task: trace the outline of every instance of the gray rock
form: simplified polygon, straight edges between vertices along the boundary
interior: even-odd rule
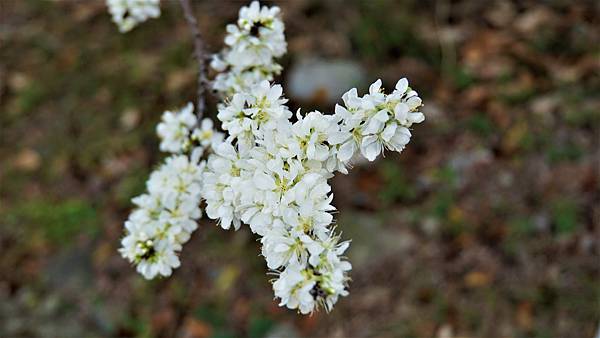
[[[276,326],[264,337],[267,338],[299,338],[300,336],[296,329],[290,324],[286,323],[284,323]]]
[[[342,94],[354,87],[361,85],[365,77],[365,73],[361,66],[354,62],[346,60],[326,60],[315,58],[306,58],[293,65],[289,73],[287,89],[289,96],[297,100],[332,104],[341,100]]]

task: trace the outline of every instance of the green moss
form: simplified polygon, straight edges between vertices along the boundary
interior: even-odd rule
[[[533,88],[527,88],[517,91],[513,91],[502,93],[500,94],[499,99],[510,105],[515,105],[522,104],[528,101],[536,95],[536,90]]]
[[[83,233],[92,236],[98,232],[99,228],[99,222],[96,210],[86,202],[82,200],[69,200],[57,202],[53,202],[48,200],[40,199],[25,202],[12,208],[7,215],[8,224],[17,227],[25,227],[28,231],[37,232],[41,232],[46,240],[53,244],[60,245],[71,243],[76,235]]]
[[[272,329],[275,323],[272,319],[265,317],[261,317],[257,316],[250,319],[248,330],[248,336],[255,338],[262,337],[266,336],[268,332]]]
[[[121,324],[125,330],[128,334],[130,333],[134,336],[140,338],[152,337],[152,329],[150,321],[143,318],[131,317],[127,317],[122,320]]]
[[[438,182],[443,184],[450,188],[453,188],[456,184],[458,177],[458,175],[455,169],[449,166],[446,166],[441,168],[435,172],[434,176],[438,181]]]
[[[196,309],[195,313],[195,317],[204,321],[210,324],[216,328],[224,327],[227,322],[223,307],[218,304],[204,304]]]
[[[580,147],[574,144],[570,143],[565,143],[559,145],[551,146],[547,151],[547,157],[550,163],[568,162],[572,162],[577,161],[584,155],[584,150]]]
[[[27,112],[31,111],[39,105],[47,96],[46,90],[42,85],[35,81],[34,81],[20,92],[18,98],[18,106],[21,112]]]
[[[189,67],[190,63],[190,55],[192,48],[189,44],[185,43],[176,43],[171,46],[163,52],[163,55],[161,61],[161,67],[167,70],[181,69],[182,68]]]
[[[518,237],[526,235],[533,233],[535,229],[534,224],[529,218],[523,217],[517,217],[508,222],[508,226],[510,231],[510,235],[513,236]]]
[[[563,117],[568,124],[574,127],[584,127],[588,126],[597,128],[600,123],[600,113],[592,109],[567,109],[565,112]],[[571,106],[574,107],[579,107],[577,106]]]
[[[453,194],[447,191],[443,191],[438,193],[434,200],[433,212],[438,218],[443,220],[447,218],[450,208],[455,204],[455,200]]]
[[[471,117],[466,121],[466,125],[468,129],[474,133],[479,135],[483,137],[489,137],[495,132],[495,128],[491,120],[484,114],[478,114]]]
[[[379,168],[380,173],[384,180],[384,184],[379,194],[380,199],[387,205],[390,205],[398,201],[410,201],[414,200],[416,196],[416,192],[414,188],[410,183],[400,165],[390,160],[385,160]]]
[[[578,228],[579,224],[578,213],[579,215],[578,205],[573,201],[565,199],[561,199],[556,201],[552,203],[552,217],[553,223],[558,234],[569,234],[574,232]]]
[[[448,76],[453,80],[454,84],[458,90],[463,90],[468,88],[473,85],[476,81],[475,76],[471,72],[466,69],[459,67],[452,67],[448,71],[447,77]]]
[[[378,0],[376,1],[360,1],[356,4],[360,7],[361,19],[352,30],[350,36],[352,44],[357,49],[361,59],[368,59],[382,62],[400,57],[413,56],[434,65],[439,65],[438,54],[431,51],[419,37],[418,33],[415,29],[415,18],[409,14],[411,9],[414,5],[414,1],[405,1],[399,6],[397,2],[388,0]],[[404,9],[399,11],[399,7]]]

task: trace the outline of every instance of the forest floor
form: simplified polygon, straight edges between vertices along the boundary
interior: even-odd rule
[[[119,34],[101,1],[31,1],[3,0],[0,9],[0,336],[149,336],[216,337],[593,337],[600,322],[600,69],[599,6],[590,1],[513,2],[509,1],[281,1],[290,51],[281,62],[287,70],[307,58],[353,61],[368,75],[360,90],[379,77],[389,89],[404,75],[424,99],[426,122],[414,127],[412,141],[402,154],[391,154],[372,164],[358,163],[349,174],[332,179],[338,227],[352,243],[348,256],[353,265],[350,295],[340,300],[330,315],[322,311],[306,317],[276,305],[258,243],[248,229],[227,233],[205,218],[182,253],[182,265],[171,278],[147,282],[117,252],[133,196],[143,193],[146,177],[161,158],[154,129],[164,110],[180,107],[195,98],[195,70],[190,36],[176,1],[164,1],[162,17],[144,23],[128,34]],[[212,52],[221,49],[225,25],[235,20],[240,2],[195,1],[194,7]],[[333,104],[319,94],[306,99],[290,96],[290,109],[333,111]],[[284,72],[278,81],[289,84],[289,73]]]

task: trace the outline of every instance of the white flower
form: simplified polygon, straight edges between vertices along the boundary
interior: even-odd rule
[[[228,71],[219,73],[212,82],[213,89],[221,93],[225,96],[230,97],[236,93],[245,92],[254,85],[264,80],[272,81],[275,75],[279,74],[283,68],[279,65],[275,63],[268,65],[255,66],[241,71],[232,69]],[[214,62],[210,64],[214,67],[219,67],[219,65]]]
[[[308,173],[296,184],[290,190],[286,203],[283,207],[282,215],[284,220],[295,232],[300,234],[304,233],[309,234],[316,238],[323,239],[327,237],[329,233],[329,227],[333,221],[333,217],[331,213],[335,209],[331,204],[333,197],[330,193],[332,188],[328,185],[325,177],[317,173]]]
[[[290,264],[306,265],[309,257],[309,248],[314,252],[320,251],[321,247],[308,235],[301,233],[289,232],[281,222],[279,226],[275,226],[261,239],[262,245],[262,253],[267,262],[267,266],[271,269],[275,269]]]
[[[288,100],[282,97],[283,91],[281,85],[272,85],[265,80],[252,87],[247,97],[247,102],[251,108],[246,109],[246,113],[252,118],[252,132],[260,138],[259,129],[273,130],[277,127],[279,123],[287,122],[292,115],[288,108],[284,105]]]
[[[173,209],[177,204],[189,199],[196,200],[200,195],[200,182],[202,171],[202,167],[191,162],[187,156],[182,155],[178,155],[167,158],[162,166],[151,174],[147,185],[149,193],[160,198],[161,202],[165,207]]]
[[[229,229],[232,224],[237,231],[241,224],[239,215],[236,211],[240,193],[238,189],[241,181],[241,168],[243,162],[238,153],[231,144],[227,142],[222,142],[216,148],[214,154],[210,155],[207,164],[206,170],[203,175],[203,197],[206,201],[207,205],[206,210],[207,216],[212,219],[218,219],[222,228]]]
[[[365,118],[363,110],[359,110],[360,100],[356,94],[356,89],[352,89],[343,95],[343,99],[348,109],[342,106],[336,104],[335,109],[335,120],[339,121],[339,125],[329,133],[328,142],[332,145],[336,146],[331,156],[337,158],[343,168],[347,164],[356,153],[359,148],[362,137],[362,130],[360,125]]]
[[[160,147],[161,151],[176,153],[188,150],[190,146],[190,132],[197,122],[196,116],[193,113],[194,106],[189,102],[184,108],[176,112],[166,111],[163,114],[161,123],[158,124],[156,130],[158,135],[161,139]]]
[[[145,252],[141,257],[143,257],[137,266],[137,271],[143,275],[147,279],[152,279],[159,274],[166,277],[171,275],[172,270],[180,266],[180,262],[170,241],[164,240],[158,240],[155,242],[149,240],[145,242],[146,243]],[[143,243],[138,243],[138,246],[142,246]],[[148,254],[148,259],[144,258]]]
[[[324,161],[330,156],[330,147],[326,142],[332,127],[332,116],[327,116],[317,111],[312,111],[304,117],[298,114],[298,121],[292,125],[292,131],[295,137],[291,140],[293,150],[299,159],[304,159],[320,161]]]
[[[298,309],[303,314],[311,313],[315,307],[315,300],[311,293],[312,290],[316,283],[315,281],[309,278],[305,278],[310,274],[307,270],[302,269],[302,266],[298,264],[292,264],[287,266],[285,270],[280,274],[278,279],[273,284],[273,289],[276,297],[281,298],[280,306],[286,306],[290,309]]]
[[[186,155],[175,155],[166,159],[163,165],[152,173],[147,184],[148,192],[133,199],[138,208],[133,211],[125,223],[126,235],[122,240],[122,248],[119,250],[122,256],[137,266],[137,270],[147,279],[151,279],[158,275],[169,276],[174,268],[180,265],[177,253],[182,248],[182,244],[188,241],[192,232],[196,230],[197,226],[196,220],[201,217],[201,211],[199,207],[201,188],[201,178],[204,164],[191,161]]]
[[[145,21],[150,18],[156,18],[160,16],[159,0],[105,0],[113,20],[118,26],[120,31],[124,33],[131,30],[138,24]]]
[[[215,146],[219,144],[223,141],[224,135],[218,131],[214,130],[214,126],[213,121],[209,118],[204,118],[201,122],[199,128],[196,128],[192,131],[191,140],[195,142],[199,143],[199,147],[203,150],[207,149],[208,147]]]
[[[242,7],[240,10],[237,25],[227,25],[228,36],[225,39],[225,43],[232,47],[233,54],[242,53],[246,58],[250,58],[251,61],[238,60],[241,62],[247,62],[250,64],[266,64],[270,63],[273,57],[280,57],[286,52],[286,43],[283,34],[283,24],[278,17],[280,10],[277,6],[269,8],[265,6],[261,7],[258,1],[253,1],[249,7]]]
[[[408,81],[404,78],[399,80],[393,92],[386,96],[381,87],[382,81],[378,80],[369,87],[369,93],[362,97],[358,96],[355,88],[344,94],[343,99],[346,107],[336,106],[336,118],[341,121],[338,131],[331,133],[328,141],[334,145],[338,145],[337,158],[342,163],[348,162],[358,148],[362,155],[371,162],[386,149],[400,152],[410,140],[411,134],[409,128],[415,123],[421,123],[424,119],[424,115],[418,110],[423,103],[417,93],[408,86]]]
[[[270,246],[265,250],[263,245],[263,254],[268,251],[267,261],[272,266],[278,266],[288,261],[288,263],[273,284],[275,295],[281,299],[280,306],[286,306],[291,309],[297,309],[304,314],[314,311],[317,305],[322,304],[329,312],[340,296],[348,295],[347,287],[348,281],[347,273],[351,270],[351,265],[346,261],[342,259],[342,255],[349,246],[348,242],[338,243],[338,237],[331,237],[323,241],[319,240],[302,242],[306,235],[302,235],[294,242],[283,236],[266,239],[264,245]],[[310,254],[309,265],[298,255],[307,254],[297,248],[306,245],[313,246],[307,250]]]
[[[255,149],[253,152],[249,153],[250,157],[247,161],[248,165],[247,176],[240,186],[242,192],[238,209],[242,215],[242,220],[250,225],[251,229],[255,232],[261,234],[273,224],[274,218],[280,217],[282,212],[282,205],[291,199],[291,194],[290,190],[296,182],[297,178],[304,174],[304,169],[298,160],[284,161],[278,158],[272,159],[268,159],[268,155]]]
[[[264,80],[271,81],[273,77],[281,72],[281,66],[276,63],[275,59],[285,54],[287,47],[284,34],[284,25],[280,18],[280,11],[278,7],[261,7],[258,1],[254,1],[247,7],[241,7],[237,24],[231,24],[227,26],[227,34],[225,38],[226,47],[220,54],[213,57],[211,67],[220,72],[213,83],[213,88],[225,96],[231,96],[236,93],[245,92],[254,85]]]
[[[228,103],[220,107],[217,117],[222,123],[223,130],[227,131],[230,136],[234,138],[248,137],[252,138],[251,133],[252,125],[251,127],[252,122],[251,118],[247,115],[247,99],[245,94],[236,93]]]
[[[345,242],[339,243],[339,236],[333,236],[321,242],[323,249],[318,256],[314,255],[309,259],[314,272],[313,274],[317,276],[317,284],[313,292],[315,299],[322,303],[329,312],[340,296],[344,296],[348,295],[347,287],[349,278],[347,275],[351,268],[351,264],[343,259],[342,255],[349,246],[349,242]]]
[[[224,130],[228,131],[231,137],[240,139],[246,141],[243,143],[254,143],[256,138],[262,138],[262,133],[266,130],[272,130],[276,128],[281,124],[289,123],[291,113],[285,104],[288,100],[282,97],[282,88],[279,84],[271,86],[268,81],[265,80],[251,87],[249,91],[245,93],[238,93],[233,96],[230,102],[219,109],[218,119],[224,122],[222,126]]]

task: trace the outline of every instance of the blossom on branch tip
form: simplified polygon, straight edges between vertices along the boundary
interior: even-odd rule
[[[150,18],[156,18],[160,16],[159,0],[105,0],[113,20],[117,25],[122,33],[128,32],[136,26]]]
[[[231,24],[226,27],[227,33],[225,40],[226,47],[217,55],[213,56],[211,67],[219,72],[213,83],[213,89],[225,96],[230,96],[235,93],[242,92],[263,80],[273,81],[274,75],[278,75],[283,68],[274,61],[285,54],[287,47],[284,34],[284,25],[280,17],[280,9],[276,6],[271,7],[261,6],[257,0],[246,6],[242,7],[239,12],[239,17],[236,24]]]
[[[331,135],[329,142],[339,145],[338,159],[343,162],[348,161],[356,150],[360,150],[361,154],[371,162],[386,149],[401,152],[412,137],[409,129],[413,124],[422,122],[425,116],[418,110],[423,104],[417,93],[408,86],[408,81],[404,78],[398,81],[393,92],[385,95],[381,87],[381,79],[374,82],[369,89],[369,93],[361,97],[357,95],[356,89],[352,89],[343,95],[344,106],[336,105],[335,113],[340,121],[339,130]]]
[[[147,185],[148,192],[133,199],[138,208],[133,211],[125,223],[126,234],[121,242],[122,246],[119,250],[122,256],[137,266],[137,270],[147,279],[151,279],[158,275],[169,276],[174,268],[178,267],[180,263],[177,254],[182,248],[182,244],[188,241],[192,232],[196,230],[197,226],[196,220],[201,217],[201,211],[199,205],[201,197],[201,180],[203,168],[203,163],[196,163],[192,161],[185,155],[175,155],[167,158],[163,164],[155,171],[151,175]]]
[[[188,103],[185,107],[180,110],[175,112],[165,111],[162,116],[162,121],[157,126],[156,130],[158,135],[161,140],[160,147],[161,151],[173,153],[180,153],[186,150],[191,146],[190,141],[190,134],[197,122],[197,119],[193,112],[194,108],[192,103]]]

